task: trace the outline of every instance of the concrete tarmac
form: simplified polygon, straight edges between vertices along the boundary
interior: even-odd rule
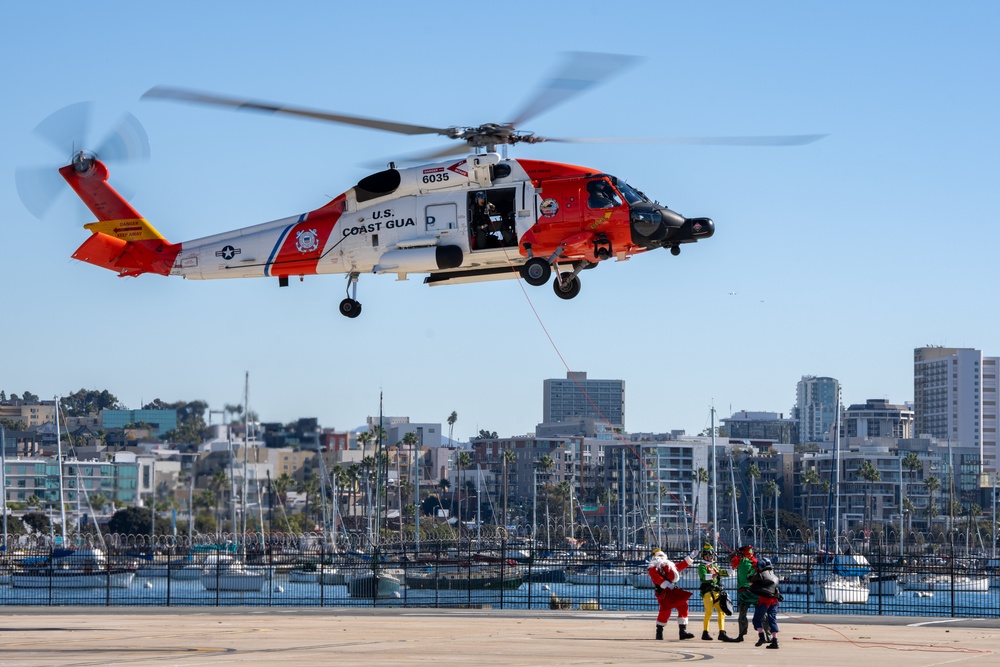
[[[755,635],[739,645],[701,640],[701,614],[692,615],[690,628],[697,638],[679,642],[674,618],[667,627],[665,641],[654,641],[655,616],[643,613],[588,611],[520,611],[401,609],[212,608],[5,607],[0,625],[0,666],[209,665],[278,665],[282,667],[322,665],[501,665],[505,666],[608,665],[647,665],[709,661],[715,666],[748,665],[859,667],[926,667],[1000,664],[1000,622],[996,619],[932,619],[904,617],[779,616],[779,651],[754,647]],[[736,623],[729,622],[726,629],[733,634]],[[714,622],[710,634],[718,634]]]

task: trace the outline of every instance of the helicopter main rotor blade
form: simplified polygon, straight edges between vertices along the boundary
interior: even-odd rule
[[[142,99],[165,99],[193,103],[226,107],[234,109],[295,116],[330,122],[364,127],[409,135],[434,134],[450,136],[451,132],[449,128],[439,128],[380,120],[357,116],[352,116],[290,106],[286,105],[204,93],[183,89],[160,86],[155,86],[142,95]]]
[[[811,134],[807,135],[742,136],[716,137],[611,138],[561,138],[533,137],[531,143],[551,142],[556,143],[581,143],[588,144],[611,143],[654,143],[676,145],[754,146],[790,146],[810,144],[829,135],[826,134]]]
[[[525,122],[536,117],[616,75],[638,60],[637,56],[588,52],[571,52],[566,54],[566,60],[550,79],[544,82],[534,96],[527,101],[511,123],[515,127],[519,127]]]

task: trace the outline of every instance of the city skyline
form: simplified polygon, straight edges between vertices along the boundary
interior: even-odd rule
[[[0,46],[6,90],[28,92],[0,110],[4,154],[0,201],[6,219],[0,251],[6,313],[0,335],[0,388],[47,398],[85,388],[106,388],[132,408],[151,401],[205,400],[214,407],[243,402],[244,372],[250,372],[250,408],[284,424],[307,414],[334,428],[352,429],[380,410],[442,424],[456,410],[455,439],[464,441],[481,430],[528,434],[542,419],[542,382],[577,371],[625,382],[628,431],[705,430],[713,404],[720,417],[741,410],[789,413],[802,375],[838,378],[845,405],[883,397],[896,404],[913,400],[913,350],[926,344],[1000,351],[1000,316],[981,295],[996,281],[1000,228],[992,224],[1000,139],[994,116],[1000,92],[994,34],[1000,6],[912,2],[904,8],[853,1],[823,7],[792,2],[739,3],[636,2],[626,10],[630,19],[665,27],[672,48],[593,20],[598,4],[585,2],[575,9],[511,0],[499,20],[473,20],[450,4],[400,7],[379,19],[376,30],[343,30],[343,26],[372,24],[369,8],[308,3],[217,5],[181,1],[168,7],[146,5],[102,11],[68,2],[12,5],[5,16],[16,29]],[[43,221],[23,207],[13,180],[16,168],[60,167],[69,157],[31,133],[38,123],[60,108],[86,99],[95,101],[93,143],[127,110],[144,123],[152,154],[148,163],[111,166],[111,181],[166,238],[175,242],[298,214],[324,204],[393,158],[439,148],[442,141],[139,99],[153,85],[170,85],[434,127],[506,121],[569,50],[639,55],[619,76],[534,119],[526,130],[545,136],[598,138],[828,135],[813,144],[791,147],[724,147],[649,142],[516,145],[512,157],[575,163],[617,176],[686,216],[710,216],[717,233],[674,256],[657,252],[587,270],[581,294],[571,302],[511,280],[428,289],[415,274],[408,282],[364,274],[358,284],[364,315],[349,321],[336,311],[347,285],[339,276],[313,277],[279,289],[277,280],[186,281],[148,276],[128,280],[71,259],[90,221],[66,187]],[[100,64],[87,75],[77,63],[86,57]]]

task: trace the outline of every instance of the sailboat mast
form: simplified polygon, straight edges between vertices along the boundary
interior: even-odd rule
[[[713,548],[718,551],[718,519],[717,496],[717,468],[716,445],[715,410],[714,404],[711,408],[711,460],[712,476],[711,480],[712,500],[712,530]],[[733,545],[734,547],[739,545]]]
[[[8,534],[7,511],[6,486],[6,455],[5,428],[0,424],[0,500],[3,504],[3,543],[1,546],[6,549]]]
[[[840,517],[839,508],[840,459],[840,388],[838,383],[836,395],[835,436],[834,461],[834,553],[839,553],[839,521]]]
[[[59,500],[61,519],[61,533],[63,547],[66,543],[66,519],[64,497],[63,468],[63,460],[59,416],[59,396],[54,396],[55,410],[55,417],[57,440],[57,453],[59,480]]]

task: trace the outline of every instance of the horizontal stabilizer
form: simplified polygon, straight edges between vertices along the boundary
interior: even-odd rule
[[[83,226],[92,232],[106,235],[127,241],[148,241],[152,240],[165,241],[164,237],[149,223],[144,218],[132,218],[130,219],[104,220],[87,224]]]

